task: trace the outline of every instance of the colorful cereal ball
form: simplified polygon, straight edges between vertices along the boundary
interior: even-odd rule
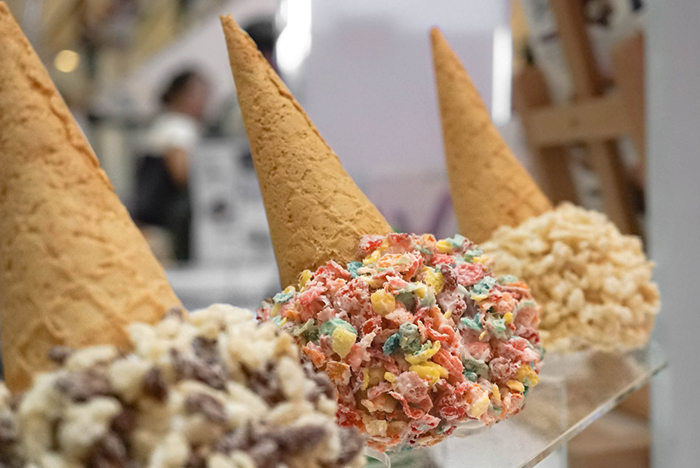
[[[407,447],[432,445],[453,432],[461,423],[477,421],[488,426],[515,414],[521,409],[527,392],[538,383],[538,369],[542,353],[537,329],[539,308],[532,298],[527,286],[511,276],[493,277],[481,250],[462,236],[437,241],[432,235],[390,234],[386,236],[365,236],[358,247],[361,260],[342,265],[332,261],[313,272],[303,271],[298,286],[291,286],[264,303],[258,311],[259,319],[273,321],[295,337],[304,360],[325,371],[335,385],[339,403],[337,417],[340,425],[358,427],[368,435],[368,444],[379,451],[393,451]]]

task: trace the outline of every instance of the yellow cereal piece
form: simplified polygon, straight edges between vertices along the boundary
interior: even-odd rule
[[[283,293],[286,294],[292,294],[296,292],[296,290],[294,286],[289,286],[283,290]]]
[[[279,315],[280,313],[281,308],[281,304],[279,303],[275,303],[272,308],[270,314],[271,317],[275,317]]]
[[[395,297],[391,294],[382,289],[373,292],[371,296],[371,300],[372,306],[375,312],[381,316],[384,316],[391,312],[393,312],[395,308]]]
[[[379,250],[375,250],[374,252],[363,260],[363,265],[367,265],[375,263],[379,260],[380,255]]]
[[[471,405],[468,412],[470,417],[479,418],[489,408],[490,400],[487,392],[483,392]]]
[[[369,375],[369,371],[366,367],[363,370],[363,382],[361,388],[363,391],[367,389],[369,385],[370,379]]]
[[[447,241],[445,240],[441,240],[436,243],[436,247],[439,253],[443,253],[444,254],[448,253],[453,250],[453,246]]]
[[[488,261],[488,257],[482,255],[482,256],[473,257],[472,260],[472,262],[484,264]]]
[[[396,380],[396,376],[392,373],[388,372],[385,372],[384,375],[384,379],[389,382],[393,384]]]
[[[513,314],[510,312],[506,312],[508,313],[504,314],[504,320],[505,324],[511,324],[513,321]]]
[[[342,327],[337,327],[333,332],[331,336],[331,346],[334,352],[336,352],[341,358],[345,358],[349,353],[356,340],[356,334]]]
[[[449,319],[451,317],[452,313],[452,312],[453,311],[449,310],[444,314],[442,315],[446,318],[444,319]]]
[[[386,436],[388,424],[386,420],[373,420],[366,424],[365,423],[365,428],[367,432],[370,436],[375,436],[384,437]]]
[[[511,390],[519,392],[524,392],[525,388],[523,384],[520,382],[516,380],[510,380],[506,382],[506,384]]]
[[[423,280],[428,286],[432,287],[435,293],[439,293],[442,289],[444,285],[444,278],[441,272],[437,272],[432,268],[428,267],[424,267],[422,272],[423,274]]]
[[[494,400],[499,401],[501,401],[501,397],[500,390],[497,384],[492,384],[491,389],[493,396]]]
[[[305,286],[311,278],[313,273],[309,270],[304,270],[300,275],[299,283],[300,291],[303,291],[305,288]]]
[[[413,283],[416,284],[416,288],[414,291],[417,296],[422,299],[427,295],[428,291],[426,284],[422,283]]]
[[[539,378],[536,372],[530,365],[526,364],[522,364],[516,373],[516,377],[518,381],[523,383],[531,387],[536,386],[539,382]]]
[[[487,332],[486,331],[485,329],[480,335],[479,338],[479,340],[482,340],[485,336]]]
[[[481,302],[489,298],[487,294],[472,294],[471,297],[475,302]]]
[[[429,384],[432,386],[441,378],[448,378],[448,371],[443,367],[435,363],[431,362],[424,362],[424,363],[412,365],[410,366],[409,370],[416,373],[420,378],[429,380]]]
[[[280,321],[279,325],[280,327],[286,324],[287,322],[287,318],[285,317]]]
[[[439,341],[434,341],[431,348],[416,354],[407,354],[404,356],[407,362],[411,364],[420,364],[427,361],[439,351],[441,344]]]

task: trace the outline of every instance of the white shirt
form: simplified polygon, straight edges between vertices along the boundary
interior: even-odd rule
[[[200,139],[201,130],[198,122],[193,118],[184,114],[172,112],[165,112],[157,117],[154,121],[144,137],[144,151],[154,156],[163,155],[169,150],[173,148],[179,148],[190,154]]]

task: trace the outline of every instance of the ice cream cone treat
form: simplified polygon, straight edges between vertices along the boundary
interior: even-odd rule
[[[302,270],[323,265],[330,259],[349,261],[355,260],[360,236],[367,234],[385,234],[391,232],[391,227],[344,170],[338,158],[321,136],[303,109],[264,58],[248,35],[229,16],[222,19],[239,102],[265,206],[273,245],[283,287],[296,282]]]
[[[0,2],[0,313],[2,323],[2,354],[6,383],[14,391],[27,389],[37,372],[50,368],[49,349],[58,345],[80,347],[100,342],[122,347],[130,343],[124,326],[136,320],[155,324],[170,307],[180,305],[160,265],[114,192],[95,156],[29,43],[4,4]]]
[[[189,315],[181,308],[162,271],[127,214],[37,58],[5,6],[0,2],[0,241],[3,356],[8,383],[15,390],[14,395],[0,383],[0,465],[8,467],[235,467],[346,468],[364,466],[363,439],[357,428],[340,428],[335,422],[337,403],[328,377],[300,364],[293,338],[271,323],[257,324],[252,312],[220,304]]]
[[[463,425],[490,425],[518,413],[529,390],[537,384],[541,353],[538,331],[538,309],[526,285],[509,276],[497,278],[485,265],[488,261],[479,248],[462,236],[437,241],[432,235],[414,235],[393,233],[386,236],[365,236],[360,243],[360,260],[344,264],[332,261],[314,271],[303,271],[299,283],[286,289],[264,303],[257,313],[261,319],[274,321],[294,336],[301,349],[302,358],[328,375],[338,394],[338,423],[344,427],[358,427],[367,434],[369,446],[382,452],[436,444]]]
[[[470,78],[440,31],[435,27],[431,33],[434,66],[443,133],[443,139],[449,183],[460,232],[475,242],[481,243],[487,240],[495,229],[502,225],[516,226],[530,217],[539,215],[552,209],[551,204],[525,170],[517,161],[491,121],[490,115]]]
[[[533,296],[542,307],[539,330],[546,350],[574,351],[592,347],[607,350],[639,347],[647,343],[660,305],[658,288],[652,280],[653,263],[646,258],[639,238],[622,234],[605,215],[565,203],[554,210],[525,170],[510,153],[498,133],[466,72],[440,32],[435,28],[431,33],[436,78],[452,197],[461,232],[469,236],[478,225],[478,236],[485,252],[493,262],[491,266],[495,275],[514,275],[530,286]],[[475,193],[496,195],[485,202]]]
[[[7,467],[34,467],[47,466],[80,467],[100,466],[123,467],[185,466],[190,467],[223,467],[358,468],[364,465],[363,440],[358,429],[339,427],[335,422],[336,404],[331,383],[326,376],[301,365],[292,337],[271,323],[256,324],[250,311],[216,304],[207,309],[187,314],[175,309],[155,325],[135,323],[128,326],[133,352],[125,354],[110,345],[88,347],[80,350],[56,348],[52,356],[61,364],[57,370],[38,376],[33,386],[21,399],[12,396],[0,385],[0,462]]]
[[[540,330],[545,348],[554,351],[576,351],[592,347],[603,350],[622,350],[643,346],[647,343],[660,307],[660,298],[657,285],[652,280],[653,264],[645,256],[640,239],[636,236],[622,235],[615,225],[603,214],[565,203],[552,211],[528,220],[514,228],[508,226],[500,227],[483,247],[494,262],[493,269],[498,274],[508,273],[516,276],[530,285],[533,295],[542,306]]]
[[[338,399],[337,421],[342,427],[361,428],[370,447],[381,452],[435,444],[464,424],[488,425],[518,413],[529,389],[536,385],[541,354],[537,330],[538,308],[525,285],[509,278],[498,279],[485,266],[486,259],[476,245],[462,236],[438,241],[434,236],[391,233],[388,225],[349,178],[302,109],[253,45],[230,17],[223,20],[237,91],[267,209],[283,283],[289,286],[262,305],[257,314],[262,321],[272,321],[295,337],[303,361],[324,372],[333,383]]]

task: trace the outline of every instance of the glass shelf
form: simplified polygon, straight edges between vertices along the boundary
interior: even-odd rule
[[[465,468],[470,467],[499,468],[531,468],[567,442],[598,418],[612,409],[633,392],[645,384],[667,364],[663,350],[653,341],[647,347],[622,354],[614,353],[586,352],[568,355],[547,355],[540,376],[540,383],[529,396],[524,410],[517,416],[488,428],[482,428],[464,432],[428,449],[420,449],[392,455],[392,468],[415,467]],[[375,461],[367,466],[383,466]]]

